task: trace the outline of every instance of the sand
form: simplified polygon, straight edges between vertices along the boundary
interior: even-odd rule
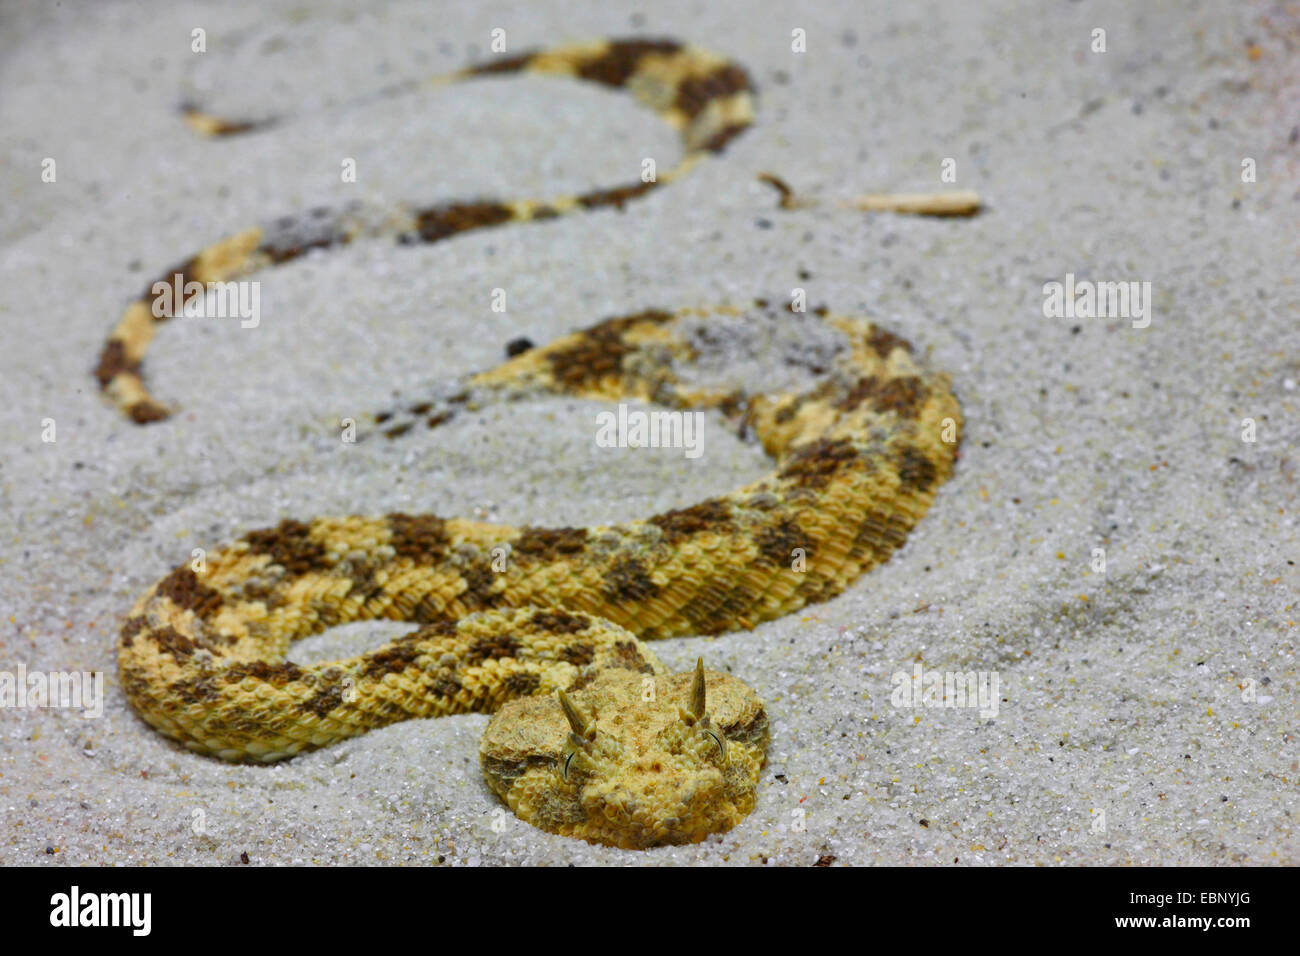
[[[0,671],[103,673],[103,715],[51,708],[0,708],[0,862],[30,864],[430,864],[1047,864],[1299,863],[1296,460],[1300,333],[1296,286],[1298,26],[1271,3],[938,4],[614,3],[569,6],[388,4],[357,14],[338,4],[18,5],[0,14],[0,103],[5,191],[0,226],[0,615]],[[697,846],[631,853],[547,835],[503,814],[476,767],[483,715],[405,723],[271,768],[227,765],[181,751],[135,718],[117,685],[114,643],[127,609],[149,585],[190,554],[291,516],[419,510],[535,525],[592,524],[684,506],[762,474],[765,458],[711,421],[703,454],[595,448],[592,403],[557,401],[499,407],[397,443],[339,444],[335,423],[500,360],[505,343],[522,334],[539,343],[603,317],[645,308],[787,297],[801,286],[812,302],[885,321],[951,373],[968,421],[958,470],[899,554],[834,600],[745,633],[662,642],[655,651],[675,669],[703,658],[751,683],[768,701],[774,737],[755,812],[737,828]],[[340,107],[393,81],[437,74],[484,56],[494,26],[518,49],[604,35],[672,35],[726,52],[747,66],[762,92],[758,124],[723,157],[629,208],[406,248],[381,241],[304,259],[262,277],[262,322],[176,321],[161,331],[146,366],[157,394],[184,407],[170,423],[137,429],[103,403],[90,373],[120,309],[153,274],[237,228],[317,204],[556,194],[628,180],[644,156],[677,157],[675,136],[620,94],[561,81],[505,79]],[[1044,285],[1076,281],[1151,283],[1151,319],[1045,317]],[[997,710],[896,706],[893,676],[924,670],[997,674]],[[861,214],[833,205],[860,192],[978,189],[988,208],[971,221]],[[205,143],[184,129],[175,107],[190,95],[225,113],[293,111],[291,124],[241,139]],[[350,626],[294,650],[299,661],[355,652],[404,627]],[[823,207],[783,212],[755,176],[774,171]],[[343,158],[357,160],[358,183],[339,183]],[[207,29],[207,53],[190,52],[193,28]],[[490,310],[492,289],[507,290],[508,312]],[[791,52],[793,29],[806,30],[807,53]],[[57,182],[41,182],[44,158],[56,159]],[[939,180],[944,159],[955,159],[956,184]]]

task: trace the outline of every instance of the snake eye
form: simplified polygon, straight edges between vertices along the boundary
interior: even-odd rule
[[[717,743],[720,750],[722,762],[727,763],[727,754],[726,739],[724,735],[718,733],[706,726],[700,728]],[[705,721],[709,719],[706,716]]]
[[[570,733],[567,738],[560,762],[561,777],[566,783],[569,779],[570,771],[575,758],[589,752],[590,742],[574,733]]]

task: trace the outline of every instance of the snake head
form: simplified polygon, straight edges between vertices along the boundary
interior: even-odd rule
[[[764,706],[752,689],[730,675],[707,670],[699,663],[691,673],[653,674],[618,668],[595,671],[575,689],[550,695],[525,697],[507,703],[494,716],[481,742],[481,762],[490,785],[523,820],[548,831],[627,848],[698,842],[711,833],[726,831],[752,810],[769,735]]]

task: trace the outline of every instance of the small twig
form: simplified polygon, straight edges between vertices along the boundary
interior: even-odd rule
[[[797,198],[792,188],[779,177],[769,173],[759,173],[757,177],[760,181],[772,186],[780,193],[780,206],[784,209],[800,208],[810,204]]]
[[[840,205],[862,211],[937,216],[972,216],[981,209],[981,199],[975,191],[954,191],[937,193],[888,193],[863,195],[852,200],[842,201]],[[779,205],[783,209],[811,208],[817,205],[817,201],[802,199],[783,179],[773,174],[764,172],[757,175],[758,180],[776,189],[780,195]]]
[[[981,199],[975,191],[954,191],[937,193],[900,193],[863,195],[847,202],[850,207],[863,211],[882,211],[909,214],[937,216],[968,216],[976,214],[981,209]]]

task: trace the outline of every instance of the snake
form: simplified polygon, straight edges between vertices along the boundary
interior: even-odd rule
[[[177,567],[144,592],[124,620],[117,646],[121,688],[145,723],[196,753],[235,762],[272,763],[403,720],[473,712],[492,715],[480,743],[480,764],[488,786],[520,819],[546,832],[626,849],[695,843],[733,828],[753,809],[771,735],[766,707],[758,692],[733,675],[697,665],[693,672],[670,673],[650,650],[654,640],[746,630],[833,597],[900,547],[952,472],[960,442],[962,412],[947,374],[930,368],[907,340],[866,318],[757,299],[742,305],[651,309],[609,317],[543,345],[514,341],[501,363],[371,417],[373,431],[392,440],[415,428],[438,428],[489,402],[552,395],[667,408],[667,414],[713,414],[773,459],[765,475],[734,491],[638,520],[588,527],[513,526],[427,513],[287,518]],[[348,206],[288,216],[220,240],[166,273],[205,287],[366,236],[412,243],[627,204],[718,155],[755,121],[755,92],[746,69],[720,55],[677,41],[634,38],[564,46],[497,59],[456,72],[449,81],[528,73],[574,78],[626,91],[682,134],[683,158],[652,180],[544,200],[468,200],[401,208],[377,223]],[[153,427],[175,411],[150,393],[141,370],[149,342],[181,308],[160,309],[152,286],[127,309],[105,345],[95,374],[106,397],[131,423]],[[309,665],[287,660],[292,642],[351,621],[407,621],[416,629],[354,657]],[[790,387],[728,379],[729,358],[738,347],[798,373]],[[252,133],[275,121],[228,121],[187,104],[184,118],[210,137]]]

